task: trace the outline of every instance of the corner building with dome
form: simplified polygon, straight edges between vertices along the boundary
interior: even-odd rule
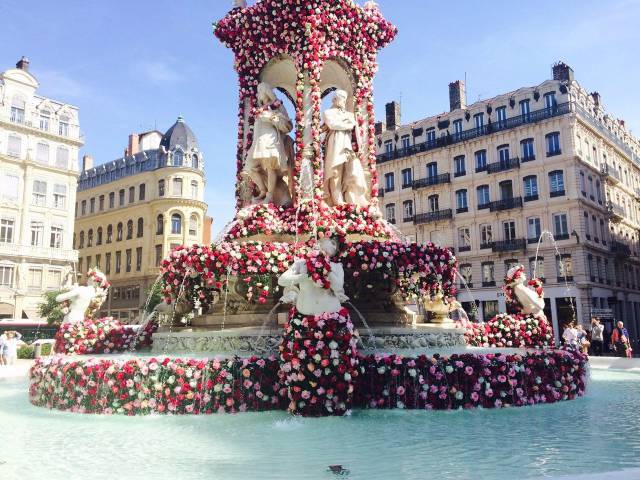
[[[92,157],[85,155],[79,180],[75,215],[74,248],[79,251],[77,270],[81,275],[93,267],[101,269],[113,283],[106,301],[101,312],[129,323],[138,318],[145,302],[147,290],[158,278],[160,261],[176,246],[209,243],[212,220],[206,217],[204,159],[196,137],[183,118],[179,117],[173,126],[164,133],[157,131],[131,134],[123,157],[94,167]]]

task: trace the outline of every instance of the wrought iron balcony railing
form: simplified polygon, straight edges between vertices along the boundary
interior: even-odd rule
[[[449,173],[446,173],[438,175],[430,176],[425,178],[419,179],[413,181],[413,189],[415,190],[431,186],[442,184],[450,183],[451,181]]]
[[[511,158],[487,165],[487,173],[490,174],[506,171],[512,170],[520,167],[520,161],[518,157],[513,157],[515,158]]]
[[[518,208],[522,208],[523,204],[522,197],[511,197],[513,198],[508,198],[496,201],[490,202],[489,205],[490,212],[495,212],[513,209]]]
[[[453,214],[452,209],[444,209],[446,210],[441,210],[414,215],[414,225],[422,224],[445,220],[449,220],[453,218]]]
[[[520,250],[525,250],[527,242],[523,237],[522,239],[513,239],[507,240],[497,241],[493,243],[492,248],[493,252],[504,252]]]

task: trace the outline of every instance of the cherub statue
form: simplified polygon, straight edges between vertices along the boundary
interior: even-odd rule
[[[107,296],[108,290],[110,285],[105,275],[98,268],[93,268],[87,274],[87,286],[81,286],[76,284],[67,292],[61,294],[56,297],[57,303],[69,303],[62,323],[78,323],[83,321],[87,318],[91,318],[93,314],[100,308]]]
[[[278,280],[279,285],[285,288],[285,294],[282,300],[288,303],[295,303],[297,311],[304,315],[319,315],[325,313],[334,313],[340,311],[344,302],[349,301],[344,291],[344,271],[341,263],[333,262],[329,260],[337,254],[337,245],[335,240],[328,238],[324,238],[319,241],[319,251],[314,256],[313,252],[305,259],[298,259]],[[321,275],[316,271],[324,268],[326,275]],[[310,268],[316,272],[309,272]],[[325,260],[328,265],[324,264]]]
[[[507,291],[507,297],[518,303],[524,314],[538,316],[543,314],[545,305],[543,292],[541,287],[536,291],[531,288],[527,285],[527,278],[522,265],[518,265],[511,268],[507,273],[505,281],[505,287],[513,292],[512,297]]]

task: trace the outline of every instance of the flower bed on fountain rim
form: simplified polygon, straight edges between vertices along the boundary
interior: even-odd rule
[[[34,405],[66,411],[85,413],[137,415],[157,413],[170,414],[201,414],[250,411],[285,410],[290,406],[287,391],[279,377],[279,362],[274,358],[227,359],[223,360],[154,358],[144,357],[127,359],[89,358],[55,356],[36,360],[30,371],[29,399]],[[359,357],[359,375],[354,382],[354,408],[398,408],[435,410],[479,407],[494,408],[540,404],[574,399],[585,394],[587,367],[587,356],[575,350],[555,350],[523,352],[516,354],[492,353],[405,357],[393,355]]]
[[[544,315],[539,316],[518,314],[513,315],[501,313],[486,322],[476,323],[467,321],[459,323],[465,330],[465,338],[467,345],[475,347],[503,347],[526,348],[544,348],[553,347],[555,343],[551,325]]]
[[[166,302],[171,303],[178,297],[184,296],[196,306],[206,308],[213,304],[217,292],[223,291],[230,277],[235,277],[246,283],[248,288],[247,300],[251,302],[264,302],[267,295],[274,293],[269,291],[271,279],[284,273],[297,257],[303,257],[314,248],[314,241],[295,244],[263,242],[225,242],[211,246],[177,247],[162,263],[163,294]],[[345,271],[345,284],[364,273],[375,271],[382,272],[385,278],[395,278],[399,292],[405,298],[431,298],[443,292],[446,298],[455,295],[456,258],[450,250],[429,243],[423,244],[375,241],[343,242],[334,261],[342,263]]]
[[[157,322],[149,322],[142,326],[140,331],[110,317],[105,317],[98,319],[88,318],[78,323],[63,323],[58,330],[55,337],[55,352],[67,354],[99,354],[132,351],[152,345],[152,335],[157,329]]]

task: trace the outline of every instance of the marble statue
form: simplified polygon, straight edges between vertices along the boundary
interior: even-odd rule
[[[543,296],[539,296],[537,292],[530,288],[526,284],[526,275],[521,266],[519,265],[511,268],[507,273],[507,278],[512,278],[512,281],[510,285],[513,290],[513,295],[520,305],[524,314],[538,316],[543,314],[545,304]],[[518,275],[518,270],[522,270]]]
[[[331,270],[327,277],[331,286],[328,290],[317,285],[309,276],[305,259],[299,259],[279,278],[278,284],[285,289],[285,301],[290,302],[295,301],[296,309],[304,315],[319,315],[323,313],[334,313],[340,311],[343,303],[349,300],[344,291],[344,271],[341,263],[330,262]],[[332,258],[337,252],[337,246],[334,240],[326,238],[319,241],[319,250],[328,258]]]
[[[355,115],[346,109],[348,94],[342,90],[337,90],[333,98],[332,107],[326,110],[323,115],[326,134],[324,164],[324,174],[325,182],[324,187],[326,203],[331,206],[341,205],[347,203],[366,207],[369,203],[366,198],[367,186],[364,171],[358,154],[354,149],[354,141],[356,125]]]
[[[91,317],[93,311],[98,310],[106,298],[109,286],[108,282],[105,275],[97,269],[91,269],[87,275],[87,286],[81,286],[76,284],[67,292],[59,294],[56,298],[56,302],[61,303],[69,303],[66,313],[62,323],[78,323],[84,321],[86,317]]]
[[[262,203],[274,203],[280,206],[291,205],[290,189],[282,178],[288,176],[293,163],[293,141],[287,134],[292,131],[293,125],[283,104],[275,95],[270,85],[263,82],[258,85],[257,90],[258,106],[256,110],[252,144],[248,152],[243,173],[252,180],[258,190],[258,194],[254,201]]]

